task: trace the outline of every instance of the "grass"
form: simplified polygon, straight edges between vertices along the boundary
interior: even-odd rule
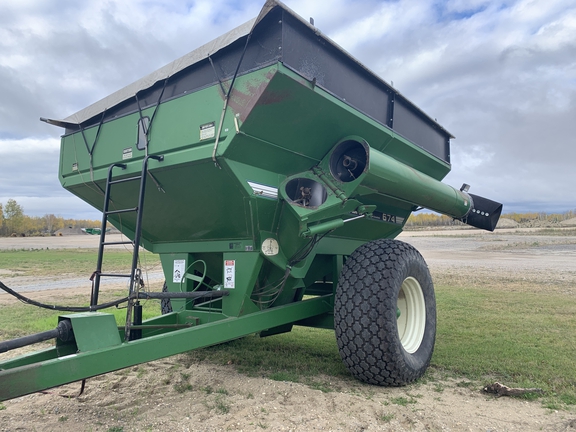
[[[180,381],[174,384],[173,389],[178,393],[183,393],[187,391],[192,391],[193,387],[189,382],[190,375],[189,374],[181,373],[180,376]]]
[[[378,417],[380,421],[385,422],[389,422],[394,418],[394,414],[382,414]]]
[[[11,273],[1,275],[0,280],[10,287],[10,276],[36,276],[40,278],[46,276],[61,276],[86,277],[87,292],[85,296],[77,296],[68,298],[62,301],[59,305],[72,306],[85,306],[89,305],[90,287],[89,278],[96,266],[97,249],[71,249],[0,250],[0,270],[7,270]],[[57,324],[57,317],[63,313],[56,312],[31,306],[17,304],[8,306],[0,305],[0,340],[6,339],[55,328]],[[107,249],[104,256],[103,269],[108,272],[127,272],[131,265],[132,257],[131,251],[124,249]],[[127,296],[127,290],[112,292],[100,292],[100,303],[119,299]],[[143,318],[147,319],[159,314],[159,303],[151,302],[144,302]],[[140,251],[141,262],[150,268],[159,264],[158,256],[146,251]],[[125,309],[110,308],[102,311],[115,314],[118,325],[124,325],[126,313]]]
[[[409,398],[401,396],[399,397],[393,398],[390,400],[392,404],[403,406],[405,407],[410,404],[414,404],[418,401],[412,397]]]
[[[97,249],[58,249],[10,250],[0,250],[0,269],[9,271],[8,275],[2,275],[2,279],[7,279],[11,276],[47,276],[71,274],[89,277],[95,269],[97,258]],[[107,249],[104,254],[103,269],[110,272],[124,271],[131,267],[132,253],[126,249]],[[159,264],[158,256],[146,251],[140,251],[141,261],[149,267]],[[3,280],[8,285],[10,284]]]
[[[188,362],[199,362],[207,360],[213,363],[224,365],[234,365],[238,371],[247,375],[256,377],[263,376],[280,381],[302,382],[309,383],[313,386],[322,387],[322,383],[318,382],[317,377],[323,375],[344,378],[351,378],[342,362],[337,350],[334,332],[329,330],[295,327],[292,332],[272,337],[264,338],[254,335],[212,347],[191,351],[186,354]]]
[[[217,412],[221,414],[225,414],[229,413],[230,409],[230,405],[225,401],[222,394],[220,394],[215,398],[214,403],[214,408]]]
[[[511,292],[501,289],[470,288],[442,286],[436,288],[438,316],[437,341],[430,371],[426,378],[433,381],[440,378],[455,378],[460,380],[460,386],[480,388],[484,385],[498,380],[511,387],[535,387],[544,389],[543,405],[556,406],[576,406],[576,379],[573,374],[576,367],[576,300],[566,295],[547,292]],[[336,384],[329,384],[330,377],[350,380],[350,375],[341,362],[332,331],[295,327],[292,332],[268,338],[252,336],[216,346],[186,353],[190,361],[209,361],[220,365],[232,364],[242,373],[252,376],[262,376],[277,380],[299,382],[329,392]],[[436,383],[434,390],[441,393],[444,389],[444,384]],[[526,400],[538,395],[525,395]],[[317,379],[324,376],[323,382]]]
[[[225,396],[229,394],[227,390],[223,388],[219,388],[214,392],[211,386],[208,386],[200,389],[205,392],[207,396],[214,395],[210,402],[207,398],[204,402],[205,406],[210,410],[214,410],[220,414],[225,414],[229,413],[230,409],[230,404],[226,400]]]
[[[0,340],[4,340],[9,339],[56,328],[58,321],[58,316],[64,314],[64,312],[59,312],[18,303],[7,305],[0,305]],[[145,301],[140,303],[143,305],[143,320],[151,318],[160,314],[160,306],[158,301]],[[78,296],[70,297],[59,300],[61,305],[70,306],[85,306],[89,305],[89,292],[84,296]],[[104,291],[100,293],[100,302],[102,303],[122,298],[126,296],[127,292],[123,290],[116,291]],[[126,308],[108,308],[101,311],[115,315],[117,324],[122,327],[125,323],[126,313]]]
[[[576,379],[572,372],[576,367],[576,300],[566,295],[553,293],[509,292],[503,290],[481,289],[464,289],[457,287],[442,287],[437,290],[438,312],[438,328],[436,348],[433,359],[433,365],[471,379],[498,380],[515,387],[540,387],[550,396],[561,398],[569,402],[576,396]]]

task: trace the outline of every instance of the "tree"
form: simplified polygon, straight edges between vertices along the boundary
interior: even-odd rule
[[[4,218],[3,211],[3,207],[1,202],[0,205],[0,230],[2,227]]]
[[[57,224],[58,226],[58,218],[53,214],[47,214],[43,217],[44,221],[44,225],[47,232],[51,234],[55,231],[61,227],[56,227]]]
[[[3,209],[4,217],[5,224],[9,235],[13,233],[21,231],[22,225],[24,221],[24,211],[22,207],[13,199],[9,199]]]

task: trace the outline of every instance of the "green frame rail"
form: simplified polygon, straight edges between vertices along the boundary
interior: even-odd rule
[[[59,317],[62,319],[70,319],[77,341],[58,345],[53,348],[8,361],[0,365],[0,401],[25,395],[146,362],[239,338],[260,331],[264,328],[272,328],[333,313],[333,295],[327,295],[238,317],[223,318],[218,321],[160,334],[145,336],[141,339],[122,343],[122,332],[117,329],[113,315],[97,313],[79,314]],[[179,316],[191,315],[189,310],[146,321],[143,325],[167,324]],[[96,324],[99,329],[98,333],[91,331]]]

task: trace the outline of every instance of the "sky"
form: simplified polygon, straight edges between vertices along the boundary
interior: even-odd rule
[[[285,4],[305,19],[314,17],[315,26],[437,121],[455,137],[451,144],[452,170],[444,181],[458,189],[463,182],[471,185],[470,192],[504,203],[504,212],[562,212],[576,209],[576,0],[394,0],[284,0]],[[63,119],[258,15],[265,0],[82,0],[1,0],[0,5],[0,204],[14,198],[31,217],[52,214],[66,218],[100,219],[100,213],[63,189],[58,180],[59,142],[63,129],[40,122],[39,117]]]

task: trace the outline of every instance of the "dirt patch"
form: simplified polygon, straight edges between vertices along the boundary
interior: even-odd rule
[[[511,219],[505,218],[500,218],[497,224],[497,228],[516,228],[520,225],[517,222]]]
[[[44,394],[31,395],[4,403],[7,409],[0,413],[1,430],[43,430],[206,431],[254,431],[261,430],[284,431],[383,431],[552,431],[569,430],[574,416],[564,412],[551,412],[542,408],[539,403],[507,398],[496,398],[482,394],[478,389],[469,387],[466,381],[449,380],[400,388],[383,388],[365,385],[352,381],[329,378],[331,387],[339,389],[328,394],[301,384],[240,376],[232,367],[197,364],[185,366],[181,355],[88,380],[86,394],[74,399],[61,398],[60,394],[75,395],[79,389],[79,384],[69,385]]]
[[[509,290],[539,292],[543,291],[564,293],[568,295],[576,295],[576,237],[571,230],[559,231],[560,235],[543,235],[536,229],[518,229],[514,230],[499,230],[493,233],[488,233],[476,230],[450,231],[404,232],[398,238],[409,243],[420,251],[428,264],[436,284],[441,285],[462,285],[492,287]]]
[[[461,379],[443,378],[438,370],[433,381],[421,382],[403,388],[383,388],[363,384],[352,379],[317,377],[333,390],[327,393],[302,384],[239,375],[233,367],[193,362],[184,354],[89,379],[83,396],[67,399],[60,395],[77,395],[80,383],[58,388],[44,394],[35,394],[2,403],[6,409],[0,411],[0,431],[32,430],[157,431],[238,431],[281,430],[383,431],[576,431],[576,412],[545,410],[539,401],[495,397],[482,393],[480,385]],[[521,234],[503,231],[487,235],[468,230],[456,232],[403,233],[400,238],[416,246],[425,258],[437,283],[493,284],[509,290],[552,291],[571,296],[576,295],[576,236],[543,236],[527,230]],[[86,288],[33,292],[34,298],[53,299],[65,295],[87,294]],[[0,304],[9,304],[12,300],[6,295],[0,295]]]
[[[559,223],[561,226],[572,227],[576,227],[576,218],[572,218],[567,220],[562,221]]]

